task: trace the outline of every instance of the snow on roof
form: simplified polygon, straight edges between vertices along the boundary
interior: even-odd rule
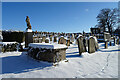
[[[53,43],[52,44],[48,43],[30,43],[29,46],[35,48],[40,48],[53,49],[58,49],[69,48],[67,46],[63,44],[59,44]]]

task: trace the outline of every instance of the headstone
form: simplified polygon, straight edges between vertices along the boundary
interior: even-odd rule
[[[110,46],[112,46],[112,42],[110,40],[109,44],[110,42]]]
[[[68,39],[69,40],[65,40],[67,41],[66,45],[69,46],[70,46],[70,40]]]
[[[84,36],[83,38],[83,52],[87,52],[86,45],[86,40]]]
[[[58,37],[54,36],[54,42],[57,42],[57,38]]]
[[[104,41],[110,41],[111,37],[110,33],[108,33],[104,32]]]
[[[108,43],[109,42],[105,41],[105,49],[109,48],[108,47]]]
[[[79,55],[81,55],[84,51],[85,53],[86,48],[83,42],[83,36],[79,36],[77,39],[78,47],[79,51]]]
[[[60,37],[58,41],[58,44],[65,44],[66,46],[66,39],[63,38],[65,37]]]
[[[88,53],[94,53],[95,51],[95,39],[92,37],[90,37],[88,41]]]
[[[42,43],[42,38],[39,38],[39,43]]]
[[[119,37],[117,37],[117,45],[119,45]]]
[[[34,41],[34,43],[39,43],[39,39],[37,38],[35,38]]]
[[[74,42],[74,34],[72,34],[71,39],[70,37],[71,42]]]
[[[45,42],[46,36],[43,36],[42,38],[42,42]]]
[[[98,41],[97,42],[97,37],[94,37],[95,41],[95,46],[96,52],[99,48]]]
[[[52,35],[49,36],[50,40],[51,42],[52,40]]]
[[[49,39],[45,39],[45,43],[49,43]]]

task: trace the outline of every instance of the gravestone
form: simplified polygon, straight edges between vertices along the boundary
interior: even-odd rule
[[[38,36],[34,36],[33,39],[33,43],[35,43],[35,41],[37,37]]]
[[[110,42],[110,46],[112,46],[112,42],[110,40],[109,44]]]
[[[68,39],[69,40],[65,40],[67,41],[66,45],[69,46],[70,46],[70,40]]]
[[[37,38],[35,38],[34,41],[34,43],[39,43],[39,39]]]
[[[63,38],[65,37],[60,37],[58,41],[58,44],[65,44],[66,46],[66,39]]]
[[[94,53],[95,51],[95,39],[92,37],[90,37],[88,41],[88,53]]]
[[[77,39],[78,47],[79,51],[79,55],[81,55],[84,51],[85,53],[86,48],[83,42],[83,36],[79,36]]]
[[[45,42],[46,36],[43,36],[42,38],[42,42]]]
[[[54,42],[57,42],[57,36],[54,36]]]
[[[42,43],[42,38],[39,38],[39,43]]]
[[[104,41],[110,41],[111,37],[110,33],[108,33],[104,32]]]
[[[74,34],[72,34],[71,39],[70,37],[71,42],[74,42]]]
[[[99,49],[97,38],[98,37],[94,37],[95,41],[95,46],[96,52],[98,48]]]
[[[105,49],[109,48],[108,47],[108,43],[109,42],[105,41]]]
[[[117,45],[119,45],[119,37],[117,37]]]
[[[51,42],[52,40],[52,35],[49,36],[50,40]]]
[[[49,43],[49,39],[45,39],[45,43]]]

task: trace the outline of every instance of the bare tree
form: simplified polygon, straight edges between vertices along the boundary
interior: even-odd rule
[[[117,8],[113,9],[105,8],[106,9],[102,9],[98,15],[97,18],[98,23],[98,27],[102,29],[104,31],[102,32],[109,31],[107,32],[112,33],[114,28],[115,27],[117,22],[118,22],[117,17],[118,19],[118,14],[117,13],[118,9]]]

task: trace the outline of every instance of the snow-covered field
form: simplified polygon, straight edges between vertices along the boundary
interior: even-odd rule
[[[72,45],[68,48],[66,52],[66,56],[67,60],[69,60],[68,62],[64,62],[64,61],[59,62],[59,65],[55,66],[54,66],[50,63],[41,61],[39,62],[32,59],[26,55],[26,52],[10,52],[2,53],[0,54],[0,58],[2,58],[2,74],[0,74],[0,77],[3,78],[118,78],[118,54],[120,51],[120,49],[118,49],[120,46],[120,45],[113,46],[109,46],[108,49],[104,49],[104,43],[99,43],[100,49],[96,52],[92,54],[87,53],[82,53],[82,56],[79,56],[78,49],[77,45]]]

